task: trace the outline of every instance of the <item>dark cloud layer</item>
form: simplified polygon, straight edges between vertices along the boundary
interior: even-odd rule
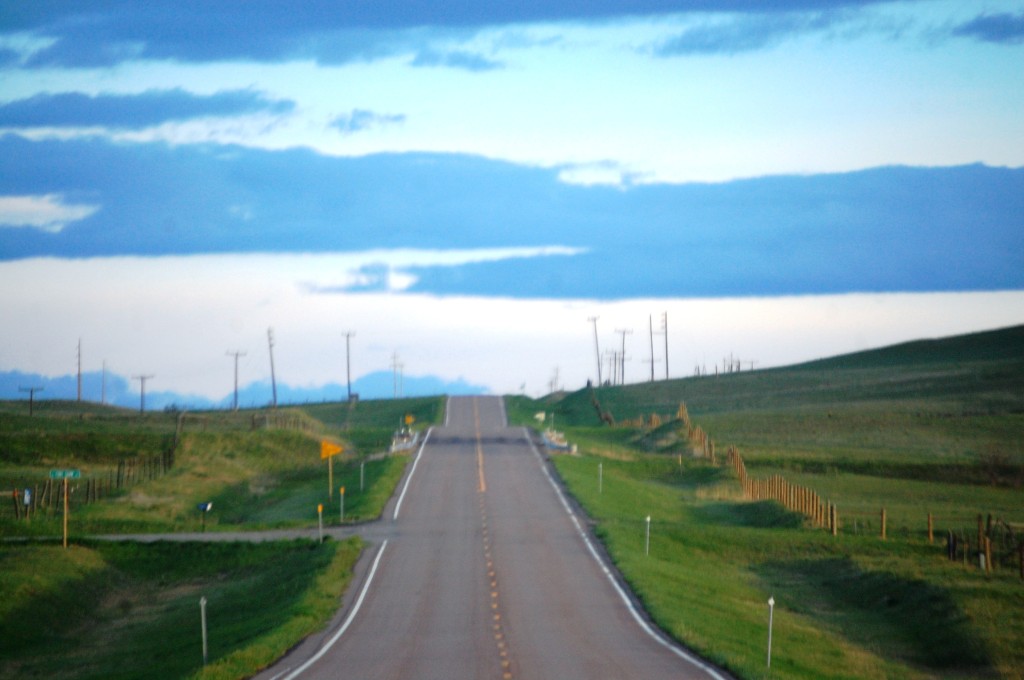
[[[26,32],[55,39],[55,43],[34,55],[30,65],[103,66],[137,58],[170,59],[193,62],[238,59],[266,61],[305,57],[332,63],[393,51],[393,33],[425,28],[468,29],[527,22],[601,20],[624,16],[644,16],[692,11],[735,12],[768,15],[780,12],[815,10],[872,5],[883,0],[779,0],[769,3],[759,0],[592,0],[588,2],[551,2],[547,0],[522,0],[510,2],[481,2],[477,0],[450,0],[442,4],[389,0],[314,0],[298,3],[258,0],[241,3],[210,3],[197,0],[98,0],[87,3],[72,3],[59,0],[0,0],[0,33]],[[469,55],[447,55],[458,68]],[[477,55],[470,63],[476,69],[487,62]]]
[[[259,94],[250,90],[224,91],[211,96],[197,96],[179,89],[169,90],[153,90],[137,95],[103,95],[93,96],[77,93],[42,94],[0,105],[0,127],[69,127],[98,126],[122,129],[140,129],[167,122],[214,116],[231,116],[258,112],[285,113],[294,109],[294,102],[283,100],[268,100]]]
[[[1024,43],[1024,12],[1016,15],[1006,13],[982,15],[957,27],[954,31],[955,36],[972,37],[987,42],[995,43],[1016,44]]]
[[[884,168],[852,173],[803,177],[773,177],[716,184],[638,186],[628,189],[570,186],[557,181],[557,170],[532,169],[470,156],[431,154],[384,154],[360,158],[327,158],[305,150],[270,152],[239,148],[111,144],[100,141],[32,142],[10,135],[0,138],[0,196],[61,194],[66,202],[99,205],[99,211],[56,234],[33,229],[0,229],[0,258],[43,256],[71,257],[246,252],[314,252],[404,248],[441,249],[562,245],[588,249],[586,254],[420,269],[417,289],[425,292],[543,297],[619,298],[648,296],[813,294],[858,291],[928,291],[1022,289],[1024,283],[1024,170],[979,166],[948,168]]]

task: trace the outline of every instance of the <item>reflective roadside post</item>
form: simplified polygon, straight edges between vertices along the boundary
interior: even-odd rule
[[[768,599],[769,613],[768,632],[767,655],[767,668],[770,669],[771,661],[772,636],[773,618],[773,610],[775,602],[773,595]]]
[[[208,659],[207,629],[206,606],[207,600],[204,596],[200,598],[201,620],[202,644],[202,649],[203,661],[204,667],[207,663]]]
[[[646,518],[646,526],[645,549],[645,556],[649,555],[650,532],[650,528],[651,518],[649,514]]]
[[[340,490],[340,521],[343,522],[344,520],[344,511],[345,491],[345,487],[341,485]]]
[[[317,508],[318,516],[318,531],[319,541],[322,545],[323,539],[323,504],[318,504]]]

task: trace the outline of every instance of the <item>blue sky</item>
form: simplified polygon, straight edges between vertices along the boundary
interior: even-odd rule
[[[258,354],[269,326],[291,342],[281,379],[300,387],[338,383],[337,365],[317,353],[336,355],[339,333],[358,332],[357,376],[385,370],[396,352],[408,357],[409,374],[482,385],[493,391],[545,391],[555,370],[570,388],[595,374],[587,317],[601,316],[600,339],[612,348],[615,328],[634,328],[630,373],[640,380],[654,360],[640,340],[651,316],[670,310],[676,376],[737,351],[767,366],[898,340],[1021,323],[1024,311],[1024,2],[754,0],[448,3],[441,9],[412,2],[188,3],[176,2],[0,2],[0,277],[7,330],[0,344],[0,371],[67,375],[80,336],[88,348],[89,371],[105,360],[121,375],[158,372],[167,390],[219,399],[231,383],[225,349],[250,348],[245,382],[260,382],[267,372]],[[722,311],[687,321],[709,299]],[[833,316],[840,311],[861,320],[856,330]]]

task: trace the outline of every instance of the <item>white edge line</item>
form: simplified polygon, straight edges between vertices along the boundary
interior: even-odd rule
[[[667,639],[648,624],[637,610],[632,601],[622,588],[609,568],[594,547],[561,490],[552,477],[544,463],[543,459],[529,435],[528,429],[524,427],[523,432],[525,437],[541,467],[542,471],[558,497],[563,507],[571,519],[578,533],[592,556],[598,564],[611,584],[630,612],[636,622],[650,637],[679,657],[699,668],[716,680],[727,680],[725,676],[721,675],[717,670],[686,651]]]
[[[412,467],[406,480],[401,493],[398,499],[394,510],[392,519],[397,521],[401,506],[425,447],[430,436],[433,431],[433,427],[428,429],[427,434],[421,444],[413,463]]]
[[[389,540],[384,540],[372,565],[366,581],[349,615],[343,624],[317,653],[296,669],[287,675],[283,680],[292,680],[302,673],[321,658],[337,641],[345,632],[354,619],[360,608],[373,580],[381,559]]]

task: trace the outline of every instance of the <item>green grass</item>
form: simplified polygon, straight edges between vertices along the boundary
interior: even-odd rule
[[[198,676],[224,678],[245,678],[273,661],[306,635],[322,627],[335,611],[360,549],[358,538],[340,543],[317,544],[307,541],[252,544],[90,543],[69,548],[32,544],[0,546],[0,590],[8,594],[0,603],[0,677],[118,678]],[[206,597],[210,665],[203,671],[198,598]]]
[[[378,517],[409,459],[404,454],[384,461],[366,460],[367,456],[388,450],[396,423],[410,412],[422,428],[443,417],[444,399],[438,398],[358,402],[352,412],[358,425],[346,431],[336,425],[349,410],[350,404],[320,404],[298,409],[187,413],[172,469],[165,476],[129,486],[96,503],[82,505],[86,478],[109,480],[123,458],[138,455],[159,455],[174,443],[179,414],[138,414],[96,405],[54,402],[40,408],[32,418],[16,412],[22,407],[16,402],[0,403],[0,489],[34,487],[38,497],[52,467],[80,469],[83,479],[73,482],[71,535],[199,530],[202,520],[196,508],[199,503],[214,502],[213,511],[204,517],[208,531],[308,525],[319,503],[337,508],[340,486],[346,486],[346,522]],[[44,508],[29,522],[15,520],[10,498],[0,504],[0,534],[50,537],[62,533],[60,508]],[[335,487],[328,492],[328,464],[318,454],[322,437],[342,442],[346,452],[334,459]],[[359,465],[365,462],[365,491],[359,489]],[[266,418],[287,427],[262,427]],[[325,513],[326,521],[336,521],[336,513]]]
[[[45,543],[0,542],[0,677],[51,677],[88,678],[170,677],[245,678],[275,660],[302,638],[320,628],[336,610],[361,546],[359,539],[315,545],[308,541],[269,543],[102,543],[82,538],[92,534],[199,530],[198,502],[213,501],[213,511],[205,515],[207,531],[314,525],[317,503],[325,504],[324,523],[338,524],[339,487],[345,486],[345,522],[377,518],[392,494],[409,459],[408,455],[367,458],[387,449],[399,417],[412,412],[421,427],[443,418],[443,398],[361,403],[349,414],[347,404],[322,404],[299,410],[188,413],[169,473],[134,484],[96,503],[82,505],[83,482],[73,494],[69,550]],[[75,467],[86,477],[107,478],[121,459],[163,454],[174,442],[180,414],[138,414],[92,404],[41,402],[30,419],[19,402],[0,403],[0,489],[43,484],[51,467]],[[14,519],[10,498],[0,505],[0,535],[60,536],[62,518],[58,508],[42,509],[28,522]],[[198,598],[207,597],[210,634],[210,666],[202,668]],[[334,488],[328,489],[328,462],[320,458],[321,438],[343,442],[346,452],[333,460]]]
[[[510,420],[531,425],[534,412],[547,410],[584,456],[555,458],[559,473],[596,522],[595,530],[649,612],[664,629],[742,677],[1024,678],[1024,582],[1019,578],[1016,548],[1024,509],[1024,327],[962,337],[914,343],[787,368],[583,391],[536,400],[509,398]],[[732,471],[695,458],[678,422],[669,420],[684,402],[694,423],[710,434],[721,457],[729,445],[737,445],[755,479],[778,474],[838,504],[841,530],[835,538],[771,501],[744,501]],[[1019,533],[996,532],[996,572],[985,575],[973,554],[967,564],[946,561],[944,539],[947,528],[971,537],[975,549],[977,515],[1010,521]],[[658,413],[666,423],[657,429],[601,426],[592,399],[619,421]],[[765,670],[768,596],[777,599],[771,676]],[[644,518],[652,515],[651,555],[643,556]],[[926,519],[929,512],[935,517],[936,543],[926,541]],[[887,512],[887,541],[879,538],[880,509]],[[597,464],[604,469],[604,494],[597,494]]]
[[[771,502],[750,503],[729,497],[728,473],[704,463],[687,460],[683,463],[639,453],[633,461],[588,457],[557,456],[556,465],[569,487],[597,523],[597,533],[653,618],[666,631],[743,677],[766,677],[767,598],[776,598],[772,667],[775,677],[1018,677],[1024,660],[1018,641],[1024,638],[1024,624],[1018,614],[1024,602],[1024,587],[1015,573],[1007,568],[987,577],[976,569],[945,561],[941,547],[918,540],[881,541],[871,536],[828,536],[826,532],[804,528],[802,518]],[[652,515],[650,555],[644,556],[644,517]],[[597,463],[603,466],[603,494],[597,491]]]

